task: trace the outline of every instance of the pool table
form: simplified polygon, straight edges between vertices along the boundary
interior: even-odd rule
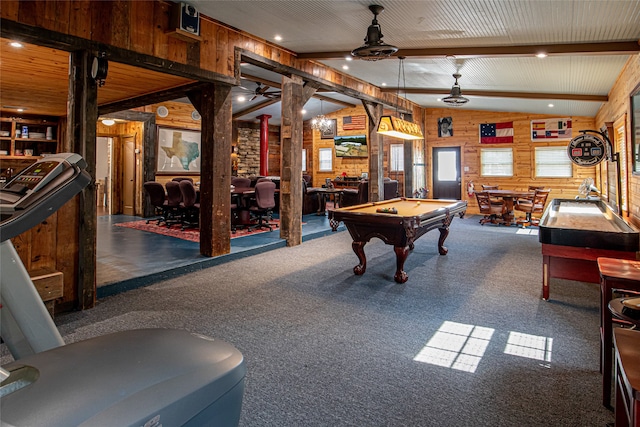
[[[547,207],[539,223],[539,240],[542,244],[543,266],[542,296],[544,300],[549,300],[549,280],[554,277],[564,279],[594,283],[600,283],[600,276],[597,263],[597,257],[637,260],[640,248],[640,236],[637,230],[628,224],[604,202],[600,200],[553,199]]]
[[[408,279],[408,275],[402,268],[410,250],[414,249],[414,242],[425,233],[436,228],[440,230],[440,237],[438,243],[438,250],[441,255],[446,255],[448,251],[443,245],[449,233],[449,226],[457,213],[461,218],[466,213],[467,201],[402,198],[398,198],[389,200],[362,204],[329,211],[329,219],[332,230],[336,231],[340,222],[344,223],[353,239],[352,247],[359,260],[359,264],[353,268],[355,275],[363,275],[366,269],[366,257],[364,251],[364,245],[374,237],[379,238],[387,244],[394,246],[397,267],[394,278],[397,283],[405,283]],[[380,212],[385,210],[394,210],[398,213]]]

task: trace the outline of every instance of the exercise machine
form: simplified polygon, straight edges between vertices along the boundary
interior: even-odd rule
[[[236,426],[239,422],[246,370],[242,354],[233,346],[223,341],[181,330],[167,329],[141,329],[114,333],[66,345],[44,305],[10,239],[40,223],[86,187],[91,180],[83,157],[73,153],[63,153],[45,157],[12,178],[0,191],[0,335],[15,360],[0,368],[0,424],[8,426],[104,426],[108,425],[158,427],[163,426]]]

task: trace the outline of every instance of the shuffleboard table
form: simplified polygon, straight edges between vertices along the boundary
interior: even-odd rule
[[[544,301],[549,299],[551,277],[593,283],[600,283],[600,276],[597,263],[597,257],[637,260],[640,248],[640,236],[637,230],[628,224],[604,202],[598,200],[553,199],[547,207],[539,225],[539,240],[542,244],[543,266],[543,281],[542,294]]]
[[[449,227],[455,215],[464,216],[467,206],[467,201],[403,198],[398,198],[389,200],[352,206],[329,211],[329,218],[332,230],[336,231],[340,222],[344,223],[353,239],[352,247],[359,260],[359,264],[353,268],[355,275],[363,275],[366,269],[366,257],[364,251],[364,245],[374,237],[379,238],[387,244],[394,246],[397,267],[394,278],[397,283],[405,283],[408,279],[407,273],[403,270],[404,264],[410,250],[414,249],[414,242],[425,233],[436,228],[440,230],[440,237],[438,243],[438,250],[441,255],[446,255],[448,251],[444,244],[449,232]]]

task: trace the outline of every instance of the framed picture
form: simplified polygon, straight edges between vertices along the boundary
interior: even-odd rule
[[[321,139],[333,139],[336,135],[337,121],[336,119],[332,119],[328,121],[330,121],[331,125],[326,131],[321,131]]]
[[[158,127],[157,144],[158,144],[157,155],[157,167],[156,172],[159,174],[199,174],[201,169],[201,155],[200,151],[201,141],[201,132],[192,130],[161,127]]]
[[[452,117],[443,117],[438,119],[438,137],[448,137],[453,136],[452,119]]]

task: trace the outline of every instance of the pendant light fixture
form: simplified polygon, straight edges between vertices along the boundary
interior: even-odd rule
[[[404,95],[406,99],[406,84],[404,72],[404,61],[405,57],[401,56],[399,58],[398,87],[396,94],[397,101],[396,102],[396,117],[389,115],[381,116],[376,133],[396,138],[407,140],[413,140],[424,139],[424,137],[420,126],[412,122],[406,121],[399,115],[397,104],[399,102],[400,82],[400,76],[402,75],[403,86],[405,93]]]
[[[377,5],[370,5],[369,10],[375,15],[371,25],[368,27],[367,34],[364,40],[365,44],[351,51],[351,55],[357,58],[370,61],[375,61],[386,58],[398,51],[397,47],[384,43],[382,39],[383,37],[380,26],[377,20],[377,16],[384,10],[384,7]]]
[[[445,103],[452,106],[460,106],[465,104],[470,100],[462,96],[460,87],[458,83],[458,80],[462,75],[457,73],[452,75],[455,79],[455,82],[452,88],[449,96],[444,98],[443,101]]]
[[[321,106],[321,114],[314,117],[311,121],[311,129],[317,130],[321,132],[325,132],[331,129],[332,125],[331,120],[324,116],[323,111],[323,100],[320,100]]]

